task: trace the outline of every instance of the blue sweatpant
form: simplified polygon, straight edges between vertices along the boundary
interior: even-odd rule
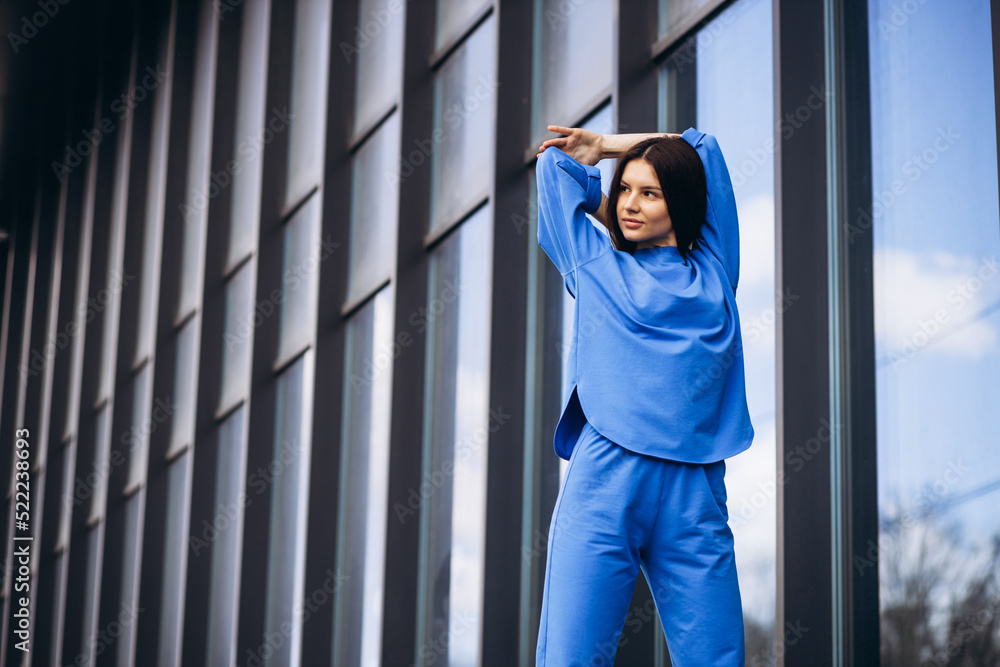
[[[689,464],[638,454],[615,444],[586,423],[571,456],[550,524],[544,589],[536,657],[536,667],[608,667],[612,666],[640,567],[649,583],[674,667],[743,667],[745,654],[742,609],[735,563],[733,536],[727,522],[724,460],[709,464]]]

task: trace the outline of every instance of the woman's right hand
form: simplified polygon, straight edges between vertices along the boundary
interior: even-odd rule
[[[571,128],[553,125],[549,125],[547,129],[553,132],[557,132],[568,136],[549,139],[542,144],[536,157],[541,155],[542,151],[551,146],[559,149],[583,165],[595,165],[603,158],[603,135],[581,128]]]

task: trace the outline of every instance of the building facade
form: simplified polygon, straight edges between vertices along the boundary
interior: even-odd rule
[[[532,666],[551,515],[565,469],[552,447],[572,326],[572,298],[536,240],[534,158],[550,124],[626,133],[699,129],[717,136],[730,168],[740,216],[742,271],[738,296],[754,445],[727,463],[728,509],[735,536],[750,665],[1000,665],[1000,519],[990,509],[1000,496],[1000,389],[1000,218],[997,129],[1000,5],[996,0],[409,0],[20,0],[2,3],[0,178],[0,477],[3,481],[0,665]],[[602,656],[606,665],[670,665],[649,589],[640,575],[617,650]],[[603,161],[605,192],[615,164]]]

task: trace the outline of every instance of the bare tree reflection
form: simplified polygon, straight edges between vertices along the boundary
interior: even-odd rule
[[[922,512],[918,520],[897,517],[882,522],[883,534],[879,543],[881,611],[881,664],[885,667],[988,667],[1000,665],[1000,570],[997,565],[1000,554],[1000,533],[988,539],[968,540],[957,523],[945,526],[932,512]]]

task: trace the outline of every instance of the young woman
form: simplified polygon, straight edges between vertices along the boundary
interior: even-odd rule
[[[676,134],[601,135],[577,128],[548,127],[567,136],[548,140],[541,146],[536,169],[538,192],[538,242],[562,275],[575,301],[574,339],[568,364],[569,382],[554,440],[556,453],[569,462],[550,527],[536,665],[554,667],[612,665],[639,569],[649,582],[674,667],[744,666],[743,618],[724,484],[725,460],[749,447],[753,437],[746,399],[740,325],[735,299],[739,269],[739,233],[734,194],[725,161],[714,137],[692,129]],[[594,165],[602,158],[620,158],[607,198],[602,195],[600,172]],[[593,213],[610,232],[603,235],[585,216]]]

